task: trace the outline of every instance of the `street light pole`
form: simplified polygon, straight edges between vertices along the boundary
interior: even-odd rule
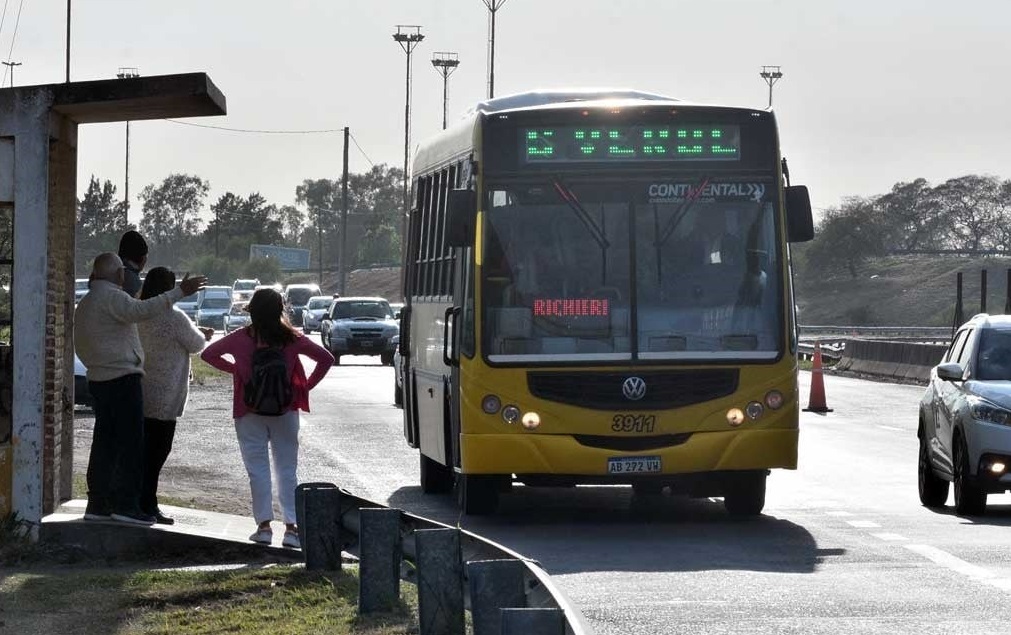
[[[448,81],[448,78],[456,69],[460,64],[457,53],[453,52],[435,52],[431,61],[432,65],[443,78],[443,115],[442,128],[446,130],[447,124]]]
[[[3,61],[2,63],[10,68],[10,77],[11,75],[10,87],[14,87],[14,73],[15,67],[22,65],[22,63],[18,62]]]
[[[763,66],[760,75],[766,82],[769,87],[769,93],[768,108],[771,109],[773,97],[773,87],[783,76],[780,66]]]
[[[488,99],[494,98],[494,69],[495,47],[495,28],[496,14],[498,10],[507,0],[482,0],[489,12],[489,26],[488,71]]]
[[[409,191],[409,155],[410,133],[411,87],[411,54],[413,50],[425,37],[420,31],[421,27],[416,25],[396,25],[397,31],[392,37],[399,44],[406,54],[405,120],[403,183],[403,204],[401,228],[401,247],[402,257],[405,252],[406,244],[407,218],[410,210]]]
[[[129,187],[129,168],[130,146],[130,121],[126,120],[125,150],[125,169],[124,192],[124,227],[129,224],[129,210],[130,206]],[[139,77],[139,73],[137,67],[121,67],[116,74],[119,79],[130,79]]]

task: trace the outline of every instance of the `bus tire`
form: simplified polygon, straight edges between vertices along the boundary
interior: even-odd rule
[[[398,407],[403,407],[403,387],[397,384],[395,378],[394,383],[394,405]]]
[[[385,366],[393,366],[394,360],[394,354],[391,352],[387,353],[381,353],[380,358],[381,356],[381,364]]]
[[[421,453],[420,453],[420,482],[422,491],[427,494],[435,494],[448,492],[452,489],[453,481],[453,471],[448,467],[443,465]]]
[[[766,491],[766,475],[763,471],[758,473],[745,473],[733,475],[726,481],[724,495],[724,505],[729,514],[736,517],[747,517],[759,515],[764,507]]]
[[[494,476],[458,474],[456,480],[458,500],[461,511],[467,515],[485,515],[493,513],[498,505],[499,493],[499,483]]]

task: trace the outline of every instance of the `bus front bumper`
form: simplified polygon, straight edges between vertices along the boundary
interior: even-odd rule
[[[538,434],[461,434],[461,472],[468,474],[548,474],[572,476],[608,477],[620,482],[630,477],[685,474],[716,471],[759,470],[775,468],[797,469],[798,429],[769,429],[694,433],[685,442],[678,445],[631,452],[583,445],[570,435]],[[621,457],[660,457],[660,468],[658,472],[616,474],[609,471],[609,459]]]

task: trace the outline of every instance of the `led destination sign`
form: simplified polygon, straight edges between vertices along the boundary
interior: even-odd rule
[[[640,161],[740,161],[740,127],[736,125],[693,124],[676,126],[666,125],[592,126],[567,126],[524,128],[520,130],[520,141],[523,160],[528,163],[607,162]]]

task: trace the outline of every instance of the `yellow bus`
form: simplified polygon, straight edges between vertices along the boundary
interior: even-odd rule
[[[698,105],[638,91],[543,91],[492,99],[418,149],[414,162],[400,342],[405,438],[420,451],[420,480],[424,492],[456,492],[465,514],[491,513],[512,485],[629,484],[639,496],[658,493],[665,487],[693,496],[721,496],[731,515],[756,515],[764,508],[766,476],[772,468],[796,469],[798,440],[797,339],[789,243],[812,239],[813,227],[807,188],[792,185],[781,154],[773,111]]]

